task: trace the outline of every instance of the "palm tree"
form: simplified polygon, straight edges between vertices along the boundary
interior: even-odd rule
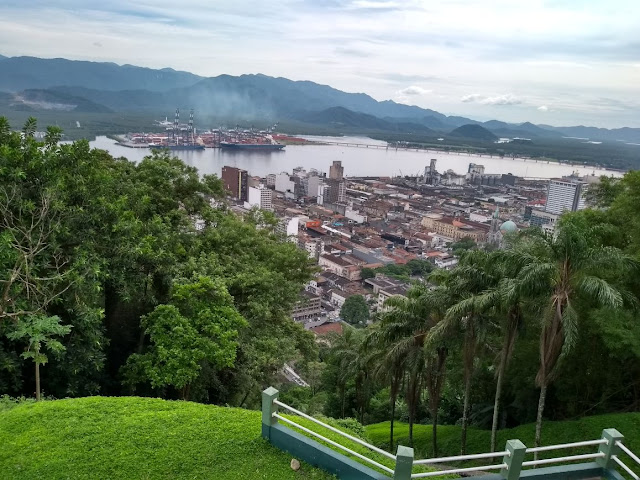
[[[538,301],[541,306],[542,327],[539,341],[540,361],[535,383],[540,390],[536,422],[535,445],[540,446],[542,421],[548,387],[557,376],[559,363],[576,342],[578,331],[578,304],[617,308],[621,307],[626,299],[632,302],[632,296],[625,290],[615,285],[607,273],[614,272],[616,276],[621,276],[631,268],[636,268],[636,263],[616,248],[604,246],[599,242],[594,228],[581,227],[566,220],[559,227],[555,236],[545,235],[540,232],[528,233],[510,249],[504,253],[506,259],[520,271],[517,281],[517,287],[521,295]]]
[[[487,256],[486,261],[481,262],[485,273],[484,279],[488,289],[480,293],[472,295],[458,304],[459,313],[474,312],[485,314],[490,314],[497,319],[501,334],[502,342],[498,357],[499,359],[496,371],[496,387],[492,422],[491,443],[491,452],[495,452],[500,403],[504,378],[518,335],[524,324],[524,300],[517,287],[517,280],[519,272],[517,267],[506,261],[502,251],[494,251]]]
[[[360,347],[363,337],[361,332],[351,327],[346,327],[343,333],[335,339],[332,350],[332,354],[336,359],[339,371],[337,381],[337,386],[339,391],[341,403],[341,418],[345,418],[346,398],[346,391],[347,383],[352,379],[356,379],[362,369],[362,357],[360,353]]]
[[[476,250],[465,253],[456,269],[450,272],[437,274],[434,278],[444,284],[457,302],[447,310],[444,320],[431,334],[436,338],[450,335],[456,331],[462,331],[462,350],[464,377],[464,390],[463,411],[461,435],[461,454],[465,454],[469,414],[469,406],[474,363],[478,352],[479,346],[486,337],[486,333],[490,325],[490,318],[483,309],[479,309],[478,296],[497,283],[496,277],[491,274],[495,271],[493,256],[487,252]]]
[[[507,277],[500,281],[495,290],[487,295],[488,303],[493,303],[498,311],[501,320],[499,324],[502,335],[502,345],[500,350],[498,367],[496,373],[496,386],[492,424],[490,452],[495,452],[500,403],[504,379],[515,345],[519,333],[524,325],[523,300],[518,291],[516,279]]]
[[[382,314],[379,334],[382,343],[387,346],[387,357],[401,361],[406,375],[407,395],[406,399],[409,409],[409,443],[413,445],[413,425],[422,382],[426,385],[429,396],[429,402],[433,425],[433,449],[437,452],[437,412],[444,380],[444,369],[447,351],[440,342],[427,345],[428,334],[442,319],[447,306],[448,295],[444,287],[431,290],[423,285],[412,287],[406,297],[393,297],[387,300],[386,306],[391,308]]]
[[[387,351],[387,346],[384,341],[384,337],[380,334],[380,321],[369,328],[369,331],[363,342],[363,350],[369,352],[368,362],[377,378],[390,386],[390,440],[389,442],[390,450],[393,451],[394,443],[394,431],[395,413],[397,400],[404,377],[404,358],[389,355]]]

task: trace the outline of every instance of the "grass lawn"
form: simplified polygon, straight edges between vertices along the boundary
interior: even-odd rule
[[[0,413],[0,478],[7,479],[213,479],[220,480],[261,479],[285,480],[290,479],[331,479],[330,475],[303,463],[299,472],[290,469],[291,456],[271,446],[261,438],[261,414],[257,411],[210,406],[195,403],[132,397],[111,398],[91,397],[21,404]]]

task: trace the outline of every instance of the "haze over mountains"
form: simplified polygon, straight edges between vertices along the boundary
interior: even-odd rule
[[[158,70],[128,65],[59,59],[43,59],[32,57],[0,57],[0,114],[3,109],[25,111],[53,110],[85,112],[144,112],[169,115],[179,106],[193,107],[201,115],[256,121],[278,121],[291,120],[311,125],[391,132],[429,134],[450,133],[454,136],[469,135],[480,140],[491,140],[499,137],[556,138],[564,136],[583,137],[598,141],[619,141],[640,143],[640,128],[608,129],[582,126],[556,127],[528,123],[512,124],[494,120],[482,122],[459,116],[447,116],[436,111],[397,103],[390,100],[378,101],[363,93],[349,93],[309,81],[294,81],[262,75],[220,76],[207,78],[167,68]]]

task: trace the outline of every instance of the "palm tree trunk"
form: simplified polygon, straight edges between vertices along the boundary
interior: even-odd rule
[[[536,423],[535,438],[535,447],[539,447],[541,440],[541,431],[543,415],[545,404],[547,389],[547,385],[543,384],[541,387],[538,406]],[[534,454],[534,460],[538,460],[538,454],[536,451]]]
[[[462,427],[461,440],[461,455],[465,455],[466,453],[467,430],[468,422],[468,416],[469,402],[471,383],[471,374],[467,374],[465,381],[464,399],[463,410]]]
[[[253,386],[251,383],[240,403],[238,407],[238,408],[242,408],[245,403],[247,400],[252,390]]]
[[[394,422],[395,418],[396,400],[395,395],[392,395],[391,400],[392,403],[391,408],[390,430],[390,450],[393,451],[394,441]]]
[[[437,441],[437,436],[438,414],[438,409],[436,408],[434,413],[432,410],[432,440],[433,456],[434,458],[438,456]]]
[[[411,410],[410,409],[409,418],[409,446],[413,448],[413,421],[414,423],[413,414]]]
[[[508,354],[508,350],[505,344],[501,353],[501,356],[497,379],[492,423],[491,440],[491,453],[495,452],[498,422],[499,418],[499,410],[503,381],[506,368]]]
[[[35,363],[35,373],[36,393],[36,401],[40,401],[41,399],[40,378],[39,362],[37,360]]]

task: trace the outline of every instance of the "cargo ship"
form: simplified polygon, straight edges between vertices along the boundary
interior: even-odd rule
[[[157,149],[180,150],[205,150],[205,145],[200,144],[196,143],[192,144],[182,144],[174,145],[176,144],[154,143],[149,143],[147,146],[152,149]]]
[[[220,141],[220,147],[222,148],[240,150],[253,150],[272,151],[284,149],[285,145],[276,143],[252,143],[232,142],[228,142]]]
[[[198,143],[194,144],[174,145],[170,145],[163,148],[167,148],[170,150],[203,150],[205,149],[205,145],[197,144]]]

